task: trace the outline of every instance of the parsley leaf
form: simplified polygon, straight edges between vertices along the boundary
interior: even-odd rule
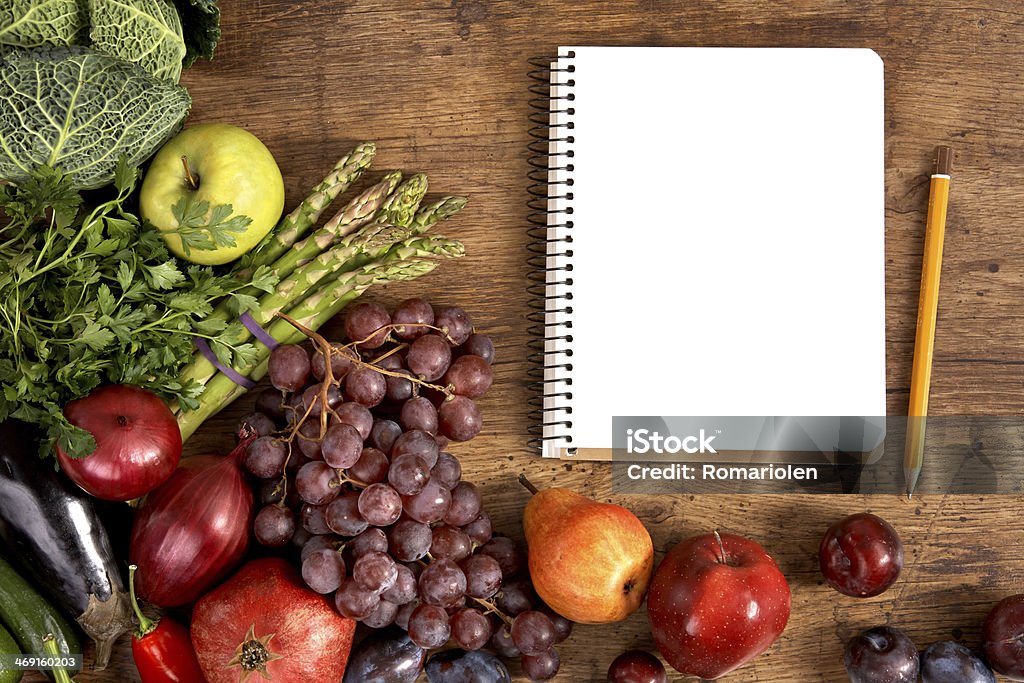
[[[252,222],[250,217],[243,215],[232,216],[233,208],[230,204],[215,205],[211,210],[209,202],[202,200],[193,202],[182,196],[172,207],[172,213],[178,225],[172,232],[178,235],[185,255],[190,256],[192,249],[203,250],[211,250],[221,247],[236,247],[235,234],[243,233]]]
[[[217,340],[230,332],[224,321],[207,319],[215,304],[248,284],[212,268],[180,262],[170,255],[159,233],[124,209],[140,178],[137,170],[122,160],[115,170],[116,196],[87,206],[68,176],[45,167],[18,185],[0,185],[0,419],[12,417],[40,425],[47,436],[40,445],[40,455],[51,458],[55,441],[73,458],[88,455],[96,446],[91,434],[71,425],[63,416],[63,406],[104,384],[127,383],[143,387],[188,409],[196,407],[204,387],[194,380],[181,381],[181,370],[194,356],[193,334],[204,334],[232,363],[254,358],[255,348],[250,343],[232,347]],[[225,205],[208,212],[217,229],[204,235],[209,241],[233,239],[231,233],[247,226],[248,217],[230,217],[231,207]],[[179,206],[180,211],[193,211],[192,228],[202,239],[205,229],[206,208]],[[270,272],[261,272],[257,286],[264,291],[277,281]]]

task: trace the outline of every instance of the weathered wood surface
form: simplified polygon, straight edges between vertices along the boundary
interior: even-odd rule
[[[444,231],[466,242],[468,257],[416,282],[374,291],[371,298],[388,303],[414,293],[465,307],[498,344],[495,386],[483,400],[485,431],[458,451],[467,477],[481,484],[496,528],[521,538],[520,515],[528,494],[514,480],[523,471],[538,485],[556,484],[630,506],[649,527],[659,556],[685,536],[721,527],[761,541],[777,559],[793,587],[793,612],[787,631],[770,652],[725,681],[843,681],[842,645],[856,630],[883,623],[901,626],[922,648],[934,640],[955,638],[977,647],[981,620],[995,600],[1024,589],[1024,535],[1021,498],[989,496],[949,497],[780,496],[612,497],[607,465],[545,463],[523,449],[527,429],[526,322],[527,59],[565,44],[872,47],[885,60],[888,409],[892,415],[906,411],[930,163],[935,144],[951,143],[956,153],[941,292],[931,404],[933,414],[1021,414],[1024,383],[1024,246],[1020,189],[1024,180],[1024,7],[1004,0],[978,0],[966,6],[947,2],[845,2],[840,0],[516,1],[451,0],[442,2],[239,0],[224,3],[224,36],[214,63],[194,67],[183,79],[194,99],[192,122],[227,121],[246,127],[264,140],[279,160],[293,204],[354,140],[376,140],[380,150],[374,169],[399,168],[429,172],[433,192],[469,194],[473,201]],[[892,590],[873,600],[846,599],[823,585],[815,564],[819,536],[834,519],[862,509],[881,513],[901,531],[908,552],[904,575]],[[643,611],[618,625],[578,628],[561,651],[563,681],[602,680],[609,662],[626,647],[653,647]],[[231,424],[252,405],[244,400],[204,427],[188,445],[190,452],[227,450]],[[651,295],[631,288],[624,267],[621,300],[609,301],[609,334],[626,329],[630,298]],[[82,682],[138,680],[125,642],[109,672],[78,677]],[[744,169],[737,169],[737,192],[743,191]],[[635,143],[648,143],[638,128]]]

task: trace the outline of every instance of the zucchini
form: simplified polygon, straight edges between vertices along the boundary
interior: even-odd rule
[[[9,632],[0,624],[0,654],[6,657],[19,655],[23,653]],[[0,663],[0,683],[17,683],[23,678],[23,671],[5,668]]]
[[[0,556],[0,621],[7,625],[22,651],[27,654],[42,655],[44,651],[43,639],[49,632],[54,635],[59,652],[63,654],[82,654],[82,648],[72,627],[61,613],[52,606],[24,579],[18,574],[7,560]]]

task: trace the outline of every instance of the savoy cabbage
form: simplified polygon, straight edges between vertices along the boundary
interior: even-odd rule
[[[33,47],[45,45],[66,45],[78,42],[84,37],[88,28],[88,7],[87,0],[3,0],[0,4],[0,45],[23,47]]]
[[[138,64],[157,77],[177,82],[181,74],[186,48],[182,32],[182,23],[174,4],[169,0],[89,0],[90,28],[89,35],[94,49]]]
[[[186,89],[167,81],[155,78],[137,65],[79,46],[14,50],[0,57],[0,178],[15,182],[24,182],[40,166],[58,168],[72,177],[75,189],[92,189],[111,183],[119,157],[124,156],[130,165],[139,165],[179,129],[192,103]]]

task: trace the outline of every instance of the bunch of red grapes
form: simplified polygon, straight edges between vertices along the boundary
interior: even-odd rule
[[[458,307],[435,308],[421,298],[403,300],[391,313],[375,303],[358,303],[345,310],[345,342],[335,344],[311,333],[312,345],[279,345],[270,356],[268,372],[272,386],[257,398],[257,412],[243,419],[261,435],[248,446],[244,467],[260,481],[260,508],[254,522],[255,537],[264,547],[299,549],[303,579],[312,590],[332,596],[338,612],[376,630],[398,624],[421,649],[440,648],[452,640],[465,650],[477,650],[488,644],[505,657],[521,656],[524,673],[536,680],[546,680],[558,673],[559,659],[552,646],[568,637],[572,624],[541,605],[528,582],[522,550],[509,538],[492,535],[491,520],[483,509],[479,488],[463,479],[460,461],[446,450],[451,442],[467,441],[478,434],[483,422],[476,401],[492,386],[494,347],[488,336],[474,333],[469,316]]]

